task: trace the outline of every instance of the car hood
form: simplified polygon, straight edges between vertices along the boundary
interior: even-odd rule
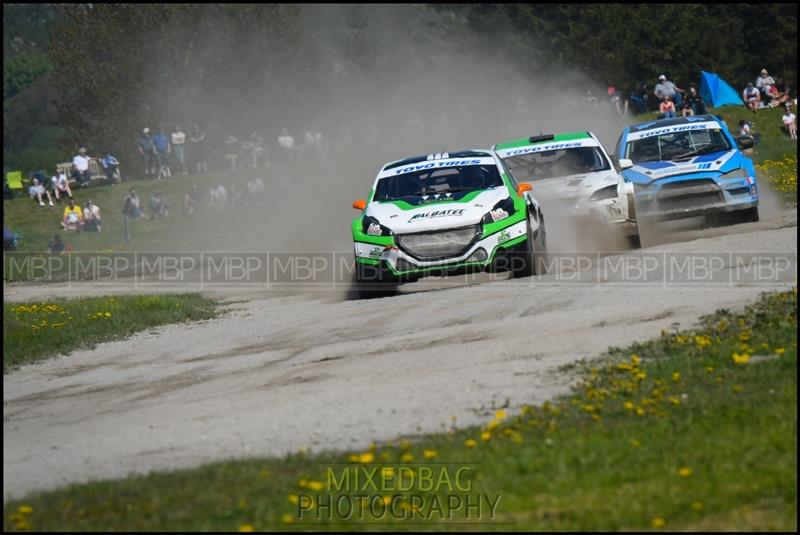
[[[737,150],[727,150],[701,155],[686,161],[675,162],[669,161],[640,162],[622,172],[627,180],[636,184],[647,184],[680,175],[699,173],[726,173],[739,168],[742,163],[742,154]]]
[[[532,182],[534,192],[538,201],[545,201],[549,199],[574,198],[586,196],[601,188],[618,183],[618,175],[612,170],[608,170],[583,174],[579,174],[549,178]]]
[[[442,194],[419,197],[410,197],[389,201],[373,201],[366,207],[365,216],[375,217],[382,225],[391,229],[394,234],[402,234],[462,227],[480,223],[484,215],[492,209],[497,202],[509,197],[509,190],[504,186],[491,189],[468,192],[464,194]]]

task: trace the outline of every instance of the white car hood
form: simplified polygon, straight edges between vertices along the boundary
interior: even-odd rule
[[[619,178],[614,169],[583,174],[578,174],[551,178],[532,182],[534,192],[538,201],[546,201],[550,199],[567,199],[583,197],[591,194],[600,189],[618,183]]]
[[[373,216],[384,226],[390,229],[396,234],[413,233],[462,227],[480,223],[484,215],[488,212],[501,200],[509,197],[509,190],[504,186],[483,191],[475,197],[465,202],[458,200],[442,200],[449,198],[444,194],[423,198],[422,203],[410,209],[402,209],[392,201],[372,202],[366,207],[365,216]]]

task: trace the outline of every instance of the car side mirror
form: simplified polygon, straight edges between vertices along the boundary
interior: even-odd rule
[[[738,141],[738,145],[741,150],[743,150],[753,148],[754,144],[754,140],[753,138],[749,136],[744,136],[746,137],[739,138]]]
[[[618,164],[621,171],[627,169],[632,168],[634,164],[633,164],[632,160],[623,158],[618,160]]]
[[[352,206],[354,209],[361,210],[363,211],[366,207],[366,201],[362,199],[360,199],[353,202]]]

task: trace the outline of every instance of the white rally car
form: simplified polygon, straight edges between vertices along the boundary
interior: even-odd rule
[[[592,233],[596,239],[608,232],[619,232],[635,246],[638,242],[638,228],[635,217],[633,188],[616,169],[611,159],[595,135],[590,132],[569,133],[541,135],[499,143],[492,148],[505,162],[516,179],[531,183],[535,193],[552,222],[553,217],[560,216],[570,221],[585,234]]]
[[[528,276],[543,271],[545,264],[546,239],[544,221],[538,202],[530,193],[531,185],[516,182],[495,153],[485,150],[469,150],[457,152],[425,155],[388,163],[380,170],[367,199],[354,202],[353,207],[363,212],[352,223],[355,258],[356,291],[360,296],[392,294],[399,284],[430,275],[443,275],[478,270],[507,270],[517,277]]]

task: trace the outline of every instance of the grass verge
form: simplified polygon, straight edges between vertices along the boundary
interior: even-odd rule
[[[223,462],[192,469],[77,485],[8,502],[4,507],[5,530],[206,530],[409,529],[640,530],[795,530],[797,525],[797,290],[768,295],[739,314],[723,310],[702,319],[696,330],[668,332],[649,342],[611,350],[601,358],[571,367],[582,377],[570,394],[541,406],[523,406],[512,415],[500,409],[486,426],[380,445],[347,454],[296,454],[285,458]],[[468,516],[467,502],[483,504]]]
[[[56,300],[48,302],[24,303],[3,303],[4,364],[4,374],[20,365],[38,361],[48,356],[63,354],[98,343],[125,337],[142,330],[160,325],[185,321],[209,319],[215,316],[215,302],[195,294],[180,294],[176,295],[163,295],[100,297]]]

